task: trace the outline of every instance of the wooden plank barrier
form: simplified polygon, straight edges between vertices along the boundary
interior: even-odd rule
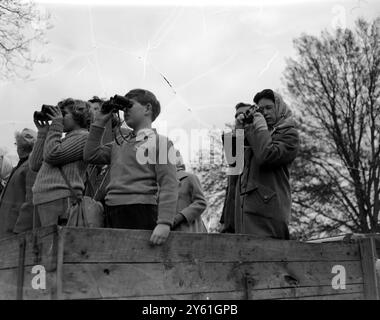
[[[5,239],[0,240],[0,299],[211,299],[379,299],[378,279],[376,273],[376,251],[373,239],[360,239],[353,242],[309,243],[290,241],[261,239],[248,235],[216,234],[200,234],[172,232],[164,245],[156,247],[149,245],[150,231],[133,230],[75,228],[52,226]]]

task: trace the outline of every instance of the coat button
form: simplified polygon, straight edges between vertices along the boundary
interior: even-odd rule
[[[264,197],[264,202],[268,202],[269,198],[266,194]]]

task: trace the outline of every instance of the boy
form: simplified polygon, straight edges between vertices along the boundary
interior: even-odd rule
[[[107,123],[112,117],[112,112],[105,114],[100,111],[90,129],[90,133],[84,151],[84,160],[94,164],[110,164],[110,181],[107,187],[106,203],[105,210],[111,228],[140,229],[154,230],[150,239],[152,244],[159,245],[165,242],[169,234],[175,214],[178,195],[178,183],[175,162],[169,161],[168,157],[168,150],[173,150],[171,142],[165,137],[158,135],[155,129],[152,129],[152,123],[160,113],[160,104],[153,93],[147,90],[135,89],[127,93],[125,97],[129,100],[130,106],[123,109],[125,122],[132,130],[126,137],[118,139],[120,143],[113,142],[101,145],[102,136]],[[155,159],[144,163],[143,159],[146,149],[148,145],[148,155],[156,154]],[[167,147],[163,148],[161,142],[165,143]],[[166,156],[162,162],[162,155]]]

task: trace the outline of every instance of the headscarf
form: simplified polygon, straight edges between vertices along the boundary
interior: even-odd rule
[[[275,106],[276,122],[273,127],[275,129],[287,127],[292,126],[294,126],[294,121],[292,117],[292,112],[284,101],[280,94],[274,92],[275,102]]]

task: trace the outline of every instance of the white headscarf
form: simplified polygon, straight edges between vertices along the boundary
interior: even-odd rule
[[[290,125],[294,126],[294,122],[292,118],[292,112],[284,101],[280,94],[274,92],[275,100],[275,106],[276,122],[274,126],[272,127],[277,128],[285,127]]]

